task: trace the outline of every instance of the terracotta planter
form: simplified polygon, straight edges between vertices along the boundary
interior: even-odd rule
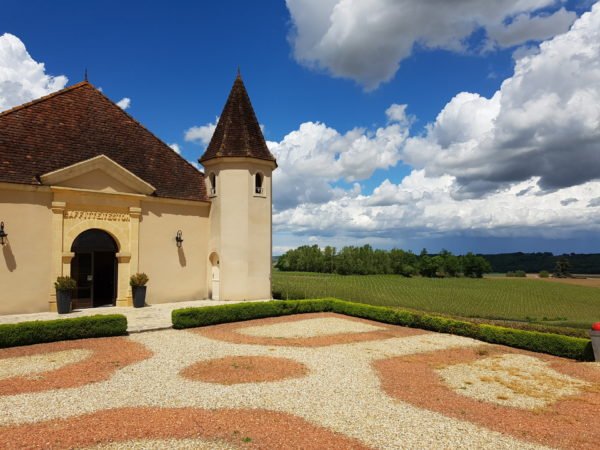
[[[600,362],[600,330],[593,330],[593,329],[589,332],[592,343],[592,345],[594,353],[595,361]]]
[[[72,291],[56,290],[57,306],[57,310],[58,314],[69,314],[72,310]]]
[[[140,308],[145,306],[146,291],[147,287],[145,286],[135,286],[137,287],[132,287],[133,301],[133,306],[136,308]]]

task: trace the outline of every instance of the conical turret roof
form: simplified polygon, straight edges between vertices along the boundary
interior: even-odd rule
[[[248,157],[271,161],[275,162],[275,158],[268,149],[258,121],[255,114],[249,97],[241,77],[238,73],[211,140],[205,152],[199,160],[200,163],[216,158],[227,157]]]

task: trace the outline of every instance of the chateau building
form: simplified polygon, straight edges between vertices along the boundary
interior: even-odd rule
[[[130,275],[142,271],[149,276],[147,302],[151,304],[209,298],[225,300],[263,299],[271,297],[272,215],[271,174],[278,165],[267,147],[242,79],[237,75],[211,141],[200,160],[206,172],[200,172],[89,83],[85,81],[0,114],[0,220],[3,224],[0,238],[0,314],[21,313],[56,310],[56,296],[53,284],[57,277],[69,275],[77,280],[74,307],[120,306],[131,305]]]

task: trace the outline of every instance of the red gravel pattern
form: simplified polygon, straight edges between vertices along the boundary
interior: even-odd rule
[[[78,448],[112,442],[128,441],[137,439],[200,438],[226,441],[251,449],[367,449],[367,447],[355,440],[314,425],[293,415],[263,410],[226,409],[220,410],[208,410],[193,408],[120,408],[93,413],[71,418],[9,427],[0,427],[0,439],[3,449],[65,449]]]
[[[87,349],[93,352],[89,357],[79,362],[67,365],[55,370],[38,373],[33,377],[22,376],[7,378],[0,380],[0,395],[10,395],[59,389],[77,387],[87,384],[106,380],[112,376],[115,371],[126,366],[148,358],[152,356],[152,352],[142,345],[126,338],[116,337],[78,340],[39,344],[29,346],[0,349],[0,359],[15,357],[29,356],[52,352],[77,349]]]
[[[191,380],[228,385],[235,384],[278,381],[291,378],[300,378],[308,373],[307,366],[287,358],[256,356],[232,356],[195,363],[181,371],[180,375]]]
[[[465,348],[386,359],[374,362],[374,366],[378,372],[385,392],[400,400],[462,420],[466,420],[509,435],[525,440],[567,449],[589,449],[596,448],[600,439],[600,370],[588,364],[574,362],[569,360],[497,346],[486,346],[478,348]],[[513,353],[526,354],[548,362],[553,369],[564,374],[589,382],[592,386],[579,395],[566,397],[541,410],[529,411],[478,401],[456,393],[445,384],[435,370],[450,365],[467,363],[494,355]]]
[[[380,340],[426,334],[426,331],[415,329],[395,326],[332,313],[310,313],[299,315],[269,318],[202,327],[188,330],[209,338],[233,343],[275,346],[310,347],[321,347],[342,344]],[[330,335],[317,336],[306,338],[272,338],[246,335],[238,332],[239,329],[253,326],[295,322],[315,318],[337,318],[385,328],[385,330],[356,333],[345,333]]]
[[[484,345],[469,339],[392,326],[330,313],[318,313],[226,324],[185,332],[170,330],[125,337],[71,341],[0,350],[0,359],[79,349],[91,350],[91,357],[48,372],[0,380],[0,420],[0,448],[78,448],[113,443],[126,447],[130,441],[194,439],[229,443],[237,447],[261,448],[348,449],[371,445],[378,448],[481,447],[523,447],[533,443],[566,448],[591,448],[600,438],[600,371],[597,366],[498,346]],[[510,353],[527,355],[547,362],[554,370],[589,383],[580,394],[563,398],[543,409],[532,411],[480,401],[458,394],[444,383],[437,369]],[[271,330],[289,329],[285,324],[313,318],[338,318],[383,327],[379,331],[295,338],[258,337],[242,334],[240,328],[284,324]],[[235,345],[231,342],[265,345],[265,348]],[[136,362],[142,363],[119,372],[114,378],[114,371]],[[313,322],[303,335],[310,336],[316,329]],[[186,381],[179,376],[210,383],[203,384]],[[6,394],[32,393],[11,398]],[[286,378],[289,382],[268,384]],[[59,390],[70,387],[82,389]]]

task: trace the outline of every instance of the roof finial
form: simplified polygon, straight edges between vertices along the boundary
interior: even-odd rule
[[[86,66],[84,73],[84,81],[87,82],[88,82],[88,70]]]
[[[237,73],[237,78],[240,78],[241,80],[241,72],[240,67],[238,64]]]

